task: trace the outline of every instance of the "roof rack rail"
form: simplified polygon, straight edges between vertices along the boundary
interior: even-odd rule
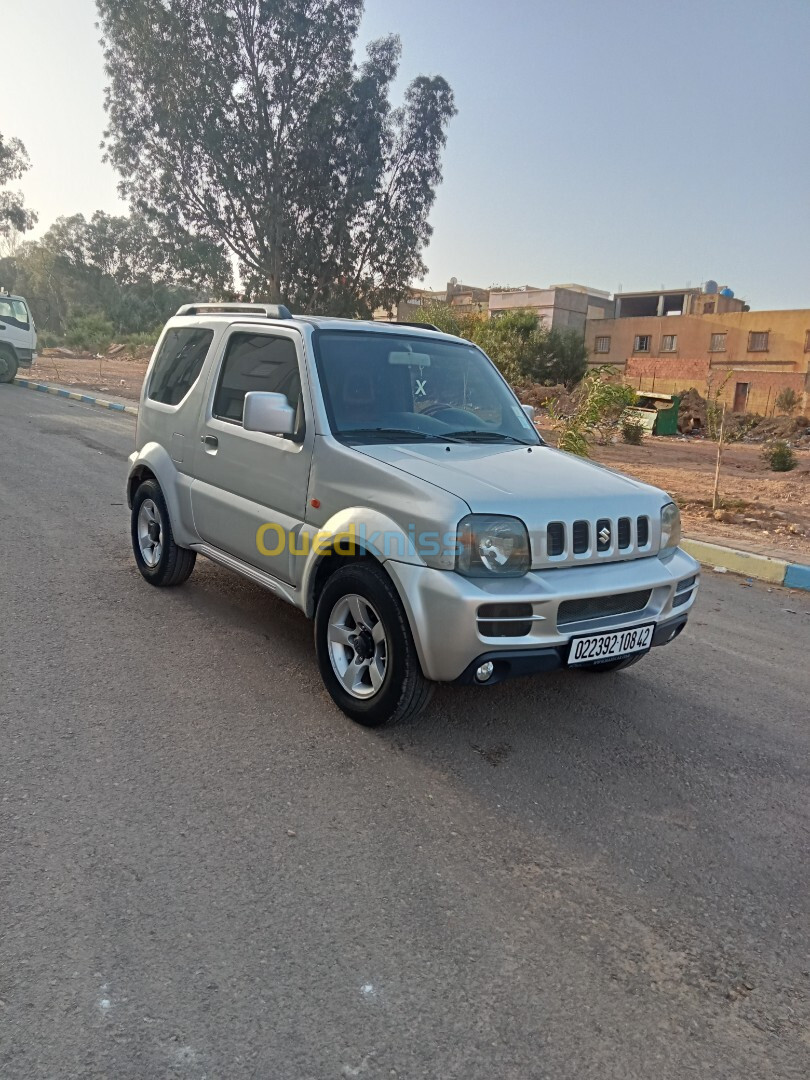
[[[292,319],[292,314],[286,306],[273,304],[232,303],[222,302],[224,303],[199,303],[183,305],[176,312],[176,316],[189,316],[211,314],[244,314],[263,315],[268,318],[277,319]]]
[[[388,325],[393,325],[411,327],[429,330],[442,333],[440,328],[433,324],[411,321],[402,321],[396,320]]]

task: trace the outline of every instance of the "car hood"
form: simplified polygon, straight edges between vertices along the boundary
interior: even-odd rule
[[[654,496],[660,505],[663,492],[607,468],[547,446],[527,447],[472,444],[435,444],[416,446],[404,444],[368,445],[356,448],[365,454],[446,490],[465,500],[474,512],[515,512],[516,507],[539,500],[545,503],[576,504],[585,498],[590,503],[610,503],[615,510],[615,500]]]
[[[381,462],[448,491],[464,501],[474,513],[496,513],[519,517],[527,524],[535,554],[541,550],[547,526],[553,520],[568,523],[583,519],[591,521],[646,515],[650,518],[652,550],[657,550],[660,509],[669,499],[664,492],[604,467],[544,445],[531,447],[471,444],[435,444],[396,444],[355,446],[357,450]]]

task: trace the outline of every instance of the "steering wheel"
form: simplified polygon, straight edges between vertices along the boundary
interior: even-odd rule
[[[422,411],[421,415],[428,415],[436,418],[447,424],[458,425],[463,425],[469,428],[486,428],[485,423],[473,412],[463,408],[455,407],[439,403],[430,406]]]

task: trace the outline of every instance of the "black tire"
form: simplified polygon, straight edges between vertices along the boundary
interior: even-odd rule
[[[18,362],[16,354],[13,350],[4,347],[0,349],[0,383],[12,383],[18,371]]]
[[[330,696],[345,714],[364,727],[375,727],[400,722],[418,715],[428,704],[435,685],[423,675],[406,614],[393,584],[383,569],[370,559],[344,564],[329,577],[321,593],[316,610],[314,631],[316,652],[321,676]],[[379,688],[361,699],[349,692],[338,677],[332,658],[329,641],[330,622],[340,603],[350,596],[362,598],[369,603],[382,624],[386,642],[385,673]]]
[[[139,485],[132,500],[131,535],[133,551],[138,569],[146,581],[155,586],[166,587],[178,586],[187,580],[195,566],[196,552],[180,547],[175,543],[167,507],[159,484],[154,480],[148,480]],[[139,534],[139,519],[145,502],[153,506],[158,523],[160,550],[153,565],[145,558]]]
[[[641,661],[648,654],[644,652],[634,655],[612,661],[607,661],[601,664],[598,663],[580,666],[580,670],[595,673],[605,673],[619,671],[628,668]]]

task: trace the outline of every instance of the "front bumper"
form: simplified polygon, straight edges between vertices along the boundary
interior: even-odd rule
[[[491,686],[512,677],[529,675],[551,671],[566,666],[569,645],[512,651],[499,651],[482,654],[474,659],[456,681],[461,684],[470,684]],[[667,644],[678,636],[686,626],[688,615],[684,615],[657,625],[650,647],[655,647]],[[493,673],[482,685],[475,677],[478,668],[486,662],[493,662]]]
[[[534,571],[521,578],[504,580],[468,579],[456,573],[397,562],[386,562],[406,609],[425,677],[438,681],[465,680],[468,671],[492,659],[501,677],[556,668],[564,664],[569,644],[573,636],[619,629],[654,622],[657,626],[652,645],[664,644],[682,630],[697,593],[700,567],[691,557],[679,549],[666,561],[651,557],[616,563]],[[649,590],[649,600],[643,608],[626,613],[591,617],[558,626],[558,611],[563,602],[614,597]],[[479,608],[495,603],[532,605],[531,629],[514,637],[488,637],[480,632],[480,626],[492,626],[489,620],[480,621]],[[695,582],[687,589],[682,586],[693,577]]]

